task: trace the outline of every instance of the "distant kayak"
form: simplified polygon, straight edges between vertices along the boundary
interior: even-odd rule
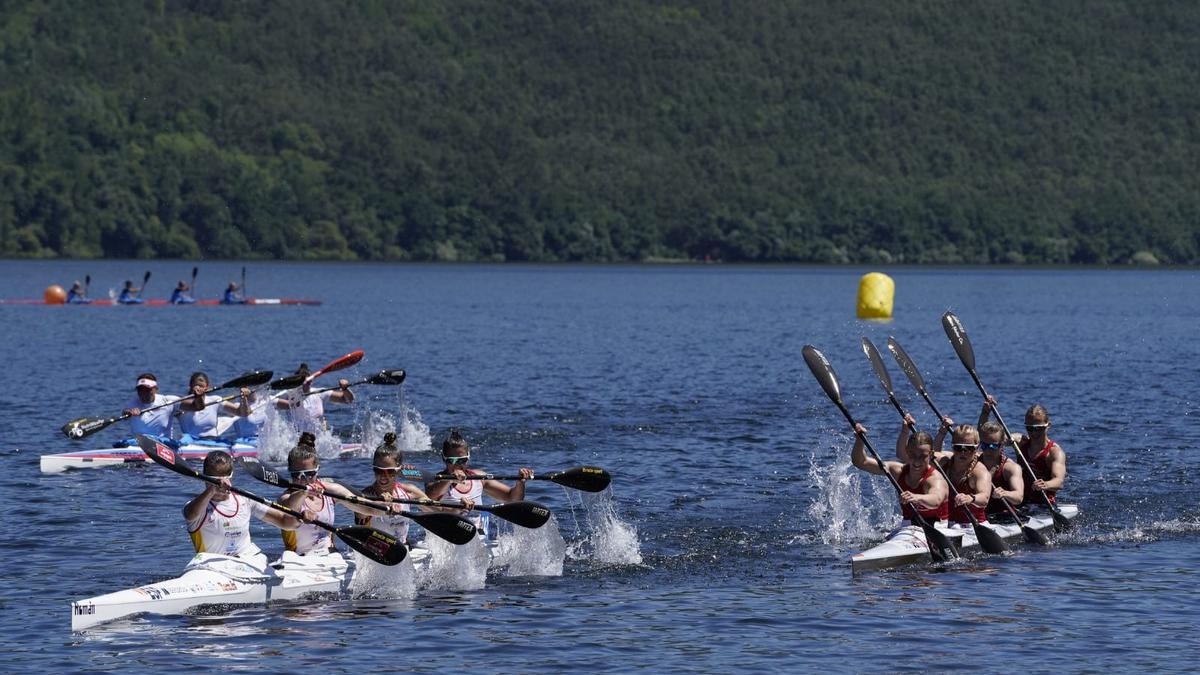
[[[60,473],[70,469],[98,468],[128,464],[144,464],[148,459],[140,447],[105,448],[44,455],[40,456],[40,469],[42,473]],[[181,446],[176,452],[178,456],[191,460],[201,461],[211,451],[215,449],[227,450],[233,457],[258,457],[258,448],[253,445],[238,443],[232,445],[204,443]],[[343,455],[353,454],[361,450],[361,443],[343,443],[339,453]]]
[[[225,305],[229,306],[252,305],[303,305],[314,306],[323,304],[321,300],[286,298],[247,298],[244,303]],[[15,305],[33,305],[64,304],[72,306],[109,306],[123,304],[111,299],[96,299],[88,303],[48,303],[41,299],[0,299],[0,304]],[[202,299],[191,303],[181,304],[176,306],[190,306],[201,305],[208,306],[223,305],[222,301],[215,299]],[[146,306],[173,306],[167,299],[149,299],[135,305]]]

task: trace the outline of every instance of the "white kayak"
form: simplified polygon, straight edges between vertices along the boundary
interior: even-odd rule
[[[930,561],[929,550],[924,531],[919,526],[908,525],[899,528],[890,534],[885,541],[865,551],[854,554],[851,558],[852,572],[856,573]],[[970,524],[964,528],[938,523],[936,528],[945,533],[964,555],[981,551],[978,540]],[[1011,544],[1021,542],[1025,537],[1018,523],[984,523],[985,525],[1001,535],[1005,542]],[[1035,508],[1029,514],[1026,524],[1038,532],[1049,532],[1053,526],[1053,519],[1047,509]],[[1068,520],[1073,520],[1080,514],[1077,505],[1060,504],[1059,509]]]
[[[182,577],[72,602],[72,631],[81,631],[105,623],[141,614],[180,615],[204,606],[258,605],[271,602],[304,600],[323,595],[342,595],[347,591],[356,571],[354,563],[338,553],[302,556],[288,550],[276,563],[266,564],[264,556],[248,559],[199,552],[188,564]],[[411,548],[409,556],[415,566],[426,564],[430,554],[425,548]]]
[[[40,456],[40,471],[48,474],[59,473],[72,469],[97,468],[127,464],[139,464],[147,462],[147,458],[141,448],[135,445],[131,447],[108,448],[44,455]],[[211,450],[220,449],[225,450],[235,457],[258,457],[258,449],[256,445],[237,443],[232,445],[222,444],[202,444],[181,445],[176,454],[190,460],[202,460]],[[362,448],[360,443],[342,443],[340,453],[344,455],[353,454]]]

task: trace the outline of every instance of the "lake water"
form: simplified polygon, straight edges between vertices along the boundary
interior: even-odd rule
[[[7,363],[0,389],[0,479],[6,537],[0,552],[0,643],[7,662],[0,669],[321,672],[375,670],[561,672],[565,670],[763,671],[998,670],[1010,665],[1026,671],[1195,670],[1199,616],[1200,508],[1197,504],[1200,277],[1195,271],[887,270],[897,283],[896,320],[882,325],[852,318],[860,269],[781,267],[609,267],[286,264],[252,263],[247,281],[252,297],[318,297],[320,307],[0,307]],[[58,427],[71,418],[119,413],[139,371],[155,371],[165,393],[180,392],[192,370],[206,370],[217,383],[258,367],[288,374],[303,360],[314,367],[360,347],[368,357],[345,374],[354,378],[397,366],[409,374],[402,389],[361,387],[357,406],[332,410],[329,421],[348,439],[399,426],[409,461],[429,470],[439,466],[429,447],[450,427],[460,427],[474,447],[472,463],[499,473],[598,464],[615,476],[610,493],[588,497],[542,480],[530,483],[528,497],[552,506],[567,553],[557,561],[517,559],[474,589],[447,580],[395,596],[245,608],[199,616],[136,618],[77,635],[70,632],[70,601],[177,576],[192,555],[179,510],[200,486],[155,466],[40,474],[39,454],[102,446],[126,433],[119,424],[81,443],[63,438]],[[973,421],[980,399],[942,331],[939,316],[949,308],[960,316],[974,344],[978,372],[1012,425],[1034,401],[1050,408],[1054,436],[1070,454],[1070,478],[1061,500],[1082,505],[1082,520],[1048,549],[1020,548],[1009,555],[851,576],[847,556],[875,542],[897,519],[890,486],[849,466],[849,426],[821,391],[799,354],[806,343],[821,347],[839,373],[846,403],[886,452],[899,425],[858,345],[865,334],[881,345],[894,334],[921,368],[933,400],[951,416]],[[93,297],[151,268],[150,296],[165,297],[192,262],[0,262],[0,297],[40,297],[43,287],[91,274]],[[212,297],[240,273],[240,263],[201,263],[197,294]],[[359,486],[370,480],[369,459],[325,459],[322,471]],[[928,426],[932,417],[895,367],[892,378],[902,401]],[[256,541],[278,552],[278,536],[256,528]],[[267,495],[272,490],[243,476],[237,484]],[[531,541],[555,543],[549,529]]]

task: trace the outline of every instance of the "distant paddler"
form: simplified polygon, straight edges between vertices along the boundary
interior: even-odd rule
[[[878,475],[890,474],[900,486],[900,501],[905,525],[916,525],[913,513],[918,513],[931,524],[946,520],[949,514],[948,486],[932,465],[934,441],[928,432],[920,431],[913,433],[906,438],[904,450],[906,459],[903,463],[892,461],[877,461],[866,456],[864,440],[867,430],[861,423],[855,423],[856,440],[851,452],[852,465],[861,470]]]
[[[309,523],[315,520],[330,524],[335,522],[335,497],[355,497],[352,491],[329,478],[319,478],[319,457],[315,448],[315,435],[304,431],[293,451],[289,453],[288,466],[292,482],[304,489],[287,491],[280,500],[288,507],[303,514],[305,520],[295,528],[282,530],[285,549],[301,555],[324,555],[334,550],[332,534],[329,530]],[[385,515],[385,511],[361,504],[336,500],[356,513],[365,516]]]
[[[144,287],[136,287],[131,280],[126,280],[124,286],[117,299],[118,304],[139,304],[144,303],[144,299],[140,295]]]
[[[136,398],[121,412],[129,416],[131,431],[134,436],[141,434],[154,437],[165,442],[170,442],[173,414],[178,406],[169,405],[178,401],[180,397],[159,394],[157,377],[152,373],[146,372],[138,375],[136,381]],[[131,438],[118,445],[131,447],[136,445],[136,438]]]
[[[220,486],[207,482],[205,490],[187,503],[182,511],[196,552],[216,553],[250,559],[260,566],[266,566],[266,557],[250,538],[250,520],[252,516],[285,531],[300,528],[301,522],[295,517],[232,493],[229,489],[233,473],[233,459],[226,451],[214,450],[205,457],[202,475],[218,481]]]
[[[277,400],[276,405],[277,409],[288,412],[292,424],[298,431],[305,432],[318,433],[326,428],[324,415],[326,403],[350,404],[355,398],[347,379],[339,379],[338,388],[312,393],[312,375],[307,363],[301,363],[296,372],[297,375],[303,375],[305,379],[301,387],[290,394]]]
[[[174,290],[169,300],[170,304],[191,304],[196,302],[196,299],[190,294],[191,286],[183,280],[180,280]]]
[[[432,500],[453,499],[461,501],[468,511],[465,516],[474,523],[480,536],[488,536],[486,513],[471,510],[474,505],[482,503],[484,494],[502,502],[524,501],[526,481],[535,477],[532,469],[523,467],[518,471],[519,479],[511,486],[495,479],[479,480],[467,480],[467,476],[480,476],[488,473],[482,469],[470,467],[470,447],[458,429],[452,429],[442,444],[442,456],[445,466],[443,473],[454,475],[453,479],[437,479],[427,483],[425,492]]]
[[[91,304],[93,301],[87,297],[87,290],[86,286],[76,279],[68,292],[66,300],[66,304]]]
[[[230,281],[222,297],[221,304],[229,305],[240,304],[245,304],[246,300],[237,283],[233,281]]]

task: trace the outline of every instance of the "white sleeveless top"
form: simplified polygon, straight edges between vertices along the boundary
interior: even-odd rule
[[[140,398],[135,398],[125,408],[145,409],[155,406],[164,405],[164,407],[135,416],[130,418],[131,430],[134,435],[142,434],[156,436],[170,437],[171,431],[172,414],[177,407],[163,404],[178,401],[178,397],[160,394],[156,394],[153,401],[149,404],[141,402]]]
[[[215,404],[222,399],[218,395],[204,395],[204,401],[206,407],[198,411],[181,411],[179,415],[179,426],[181,433],[189,435],[195,438],[217,436],[216,432],[219,410],[219,406]]]
[[[266,513],[268,507],[231,493],[228,498],[220,502],[210,501],[201,522],[188,522],[188,529],[196,552],[213,553],[244,557],[255,555],[260,552],[257,546],[252,542],[250,534],[250,520],[252,516],[262,519]]]
[[[364,524],[377,529],[396,537],[401,543],[407,540],[410,522],[408,518],[398,513],[391,513],[386,515],[378,515],[363,519]],[[389,496],[398,499],[414,499],[417,497],[409,493],[401,484],[395,483]],[[406,504],[398,504],[401,511],[408,512],[412,510],[412,505]]]
[[[292,407],[288,409],[291,421],[296,430],[302,432],[307,431],[311,433],[318,434],[325,429],[324,411],[325,405],[337,390],[331,390],[306,396],[298,388],[289,398]]]
[[[233,424],[236,437],[241,438],[253,438],[258,436],[261,428],[266,423],[267,408],[266,402],[258,402],[251,405],[250,415],[245,417],[237,417]]]
[[[332,533],[315,525],[303,523],[295,530],[281,530],[286,550],[294,551],[298,554],[305,555],[310,553],[325,554],[332,546]],[[332,525],[335,519],[334,500],[326,496],[321,496],[321,505],[315,514],[315,519]],[[304,509],[308,511],[313,511],[313,495],[309,495],[305,500]],[[324,489],[324,484],[318,480],[314,484]]]
[[[470,480],[463,483],[469,487],[464,491],[459,489],[459,484],[452,484],[444,496],[444,500],[458,500],[469,499],[478,504],[482,504],[484,493],[483,485],[484,481],[480,480]],[[469,512],[462,512],[461,515],[475,525],[480,536],[487,537],[488,513],[473,510]]]

